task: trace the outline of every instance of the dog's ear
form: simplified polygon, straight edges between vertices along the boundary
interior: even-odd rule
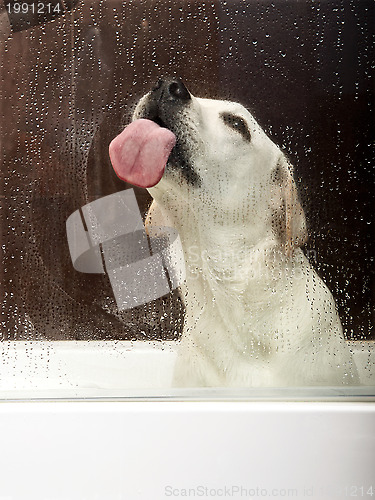
[[[273,229],[277,237],[288,255],[293,249],[302,245],[307,241],[307,232],[305,215],[301,204],[299,200],[297,188],[293,175],[293,167],[287,160],[285,156],[281,155],[271,174],[271,195],[272,223]]]

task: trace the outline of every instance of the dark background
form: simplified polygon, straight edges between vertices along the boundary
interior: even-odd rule
[[[135,103],[162,75],[179,75],[196,96],[230,99],[240,102],[249,108],[266,131],[291,159],[308,220],[310,239],[305,251],[335,296],[348,338],[374,338],[372,323],[374,311],[374,185],[373,180],[374,158],[374,5],[372,1],[260,1],[194,2],[170,0],[129,2],[82,1],[72,14],[41,27],[15,34],[1,49],[1,174],[2,282],[2,338],[100,339],[147,338],[177,338],[181,330],[183,310],[177,293],[131,311],[118,313],[106,276],[80,274],[72,269],[65,234],[65,220],[79,207],[97,198],[128,187],[114,176],[108,157],[108,144],[128,120]],[[145,210],[150,200],[145,191],[137,190],[138,201]]]

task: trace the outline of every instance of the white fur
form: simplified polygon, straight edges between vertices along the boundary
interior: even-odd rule
[[[157,185],[149,190],[154,199],[147,222],[157,226],[170,224],[178,230],[183,246],[187,269],[186,289],[181,290],[186,308],[186,318],[175,371],[175,386],[223,386],[228,387],[329,385],[358,384],[357,373],[344,337],[332,295],[312,267],[299,247],[306,239],[305,217],[297,195],[292,168],[280,150],[266,135],[248,111],[239,104],[223,101],[201,99],[193,97],[176,118],[175,130],[191,144],[191,164],[202,179],[201,187],[190,186],[175,168],[168,166],[165,175]],[[251,133],[251,142],[246,141],[239,132],[228,126],[222,119],[222,112],[230,112],[245,119]],[[147,95],[139,102],[138,111],[147,103]]]

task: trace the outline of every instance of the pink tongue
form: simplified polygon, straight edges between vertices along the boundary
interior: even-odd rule
[[[151,120],[143,119],[139,119],[128,125],[111,143],[109,147],[109,154],[114,169],[118,177],[123,180],[134,185],[146,188],[151,187],[159,182],[163,174],[170,153],[176,142],[176,137],[170,130],[161,127]]]

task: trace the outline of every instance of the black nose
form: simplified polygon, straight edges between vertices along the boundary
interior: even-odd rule
[[[183,83],[180,79],[160,79],[152,91],[158,95],[159,99],[163,99],[171,101],[180,102],[184,102],[190,100],[191,96],[189,92]]]

